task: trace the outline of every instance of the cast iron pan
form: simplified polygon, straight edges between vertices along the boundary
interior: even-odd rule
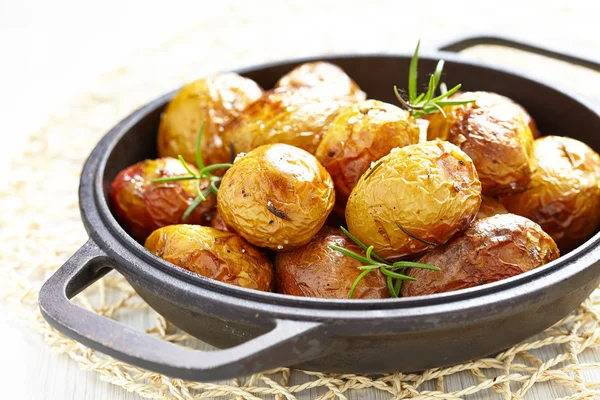
[[[419,297],[381,300],[330,300],[295,297],[249,290],[213,281],[174,266],[146,251],[120,227],[110,212],[107,199],[111,181],[120,170],[143,159],[156,157],[156,133],[161,112],[174,91],[157,99],[136,111],[111,130],[98,144],[84,166],[80,184],[80,204],[82,219],[91,238],[41,288],[39,299],[42,314],[50,324],[65,334],[88,346],[135,365],[179,378],[206,381],[245,375],[280,366],[289,366],[326,372],[361,373],[409,372],[458,363],[499,352],[547,328],[576,308],[600,283],[600,233],[560,259],[533,271],[495,283],[449,293]],[[443,58],[447,61],[444,80],[450,85],[462,82],[466,90],[487,90],[501,93],[521,103],[535,118],[542,132],[572,136],[600,151],[600,117],[598,109],[565,90],[512,72],[467,61],[453,53],[441,52],[430,57],[421,57],[420,69],[433,72],[436,60]],[[78,307],[68,300],[113,268],[121,273],[149,305],[181,329],[221,349],[209,353],[179,347]],[[391,87],[406,80],[410,57],[406,55],[354,55],[316,57],[339,65],[373,98],[395,103]],[[458,50],[471,45],[486,43],[505,44],[599,69],[600,65],[591,61],[497,38],[481,37],[445,45],[441,50]],[[290,61],[251,68],[239,71],[266,88],[272,87],[278,78],[295,66],[311,59]]]

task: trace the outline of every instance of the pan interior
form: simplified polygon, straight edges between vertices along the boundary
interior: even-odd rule
[[[542,134],[568,136],[585,142],[597,152],[600,152],[600,118],[596,112],[564,91],[510,72],[486,67],[475,63],[464,62],[456,56],[443,54],[442,58],[447,59],[443,79],[449,87],[461,82],[464,90],[479,90],[496,92],[512,99],[524,106],[535,120]],[[175,92],[166,96],[153,107],[145,109],[128,129],[117,133],[104,157],[105,162],[102,179],[102,195],[100,200],[107,205],[110,186],[119,171],[142,160],[157,157],[156,144],[156,136],[161,114],[167,102]],[[345,70],[370,97],[397,105],[392,89],[394,83],[400,88],[406,87],[410,58],[405,56],[347,56],[314,58],[335,63]],[[243,70],[241,74],[254,80],[265,89],[272,88],[278,79],[297,65],[308,60],[297,61],[275,64]],[[433,71],[438,58],[422,57],[418,68],[422,71]],[[426,86],[427,75],[421,74],[419,81],[420,87]]]

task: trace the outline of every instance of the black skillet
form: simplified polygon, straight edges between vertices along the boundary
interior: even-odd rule
[[[156,157],[155,136],[161,112],[175,92],[171,92],[140,108],[112,129],[95,148],[84,166],[79,191],[81,215],[90,238],[41,288],[39,299],[42,314],[50,324],[68,336],[90,347],[135,365],[179,378],[207,381],[246,375],[279,366],[289,366],[326,372],[362,373],[407,372],[459,363],[501,351],[547,328],[575,309],[600,283],[600,233],[558,260],[533,271],[495,283],[449,293],[419,297],[381,300],[330,300],[294,297],[245,289],[210,280],[176,267],[149,253],[119,226],[108,207],[108,193],[111,181],[120,170],[141,160]],[[512,98],[523,105],[535,118],[542,132],[562,134],[582,140],[600,152],[600,111],[567,90],[526,77],[518,73],[470,61],[448,52],[479,44],[502,44],[546,55],[600,70],[596,62],[498,38],[480,37],[458,41],[444,47],[432,57],[421,57],[422,71],[433,71],[436,60],[446,59],[445,77],[448,84],[463,83],[465,89],[494,91]],[[223,350],[202,352],[181,347],[158,339],[74,305],[68,300],[113,268],[123,275],[149,305],[181,329]],[[353,55],[316,57],[339,65],[373,98],[395,103],[391,86],[408,75],[409,55]],[[254,67],[239,71],[266,88],[272,87],[278,78],[298,64],[313,59],[302,59]]]

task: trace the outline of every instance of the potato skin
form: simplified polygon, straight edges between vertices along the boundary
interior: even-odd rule
[[[353,97],[357,100],[364,100],[367,96],[360,88],[341,68],[336,65],[326,62],[315,62],[305,63],[295,68],[280,79],[275,86],[276,88],[283,87],[294,89],[303,88],[309,88],[318,90],[321,95],[337,97],[342,97],[346,96]]]
[[[145,246],[149,251],[171,263],[200,275],[229,284],[262,291],[271,291],[273,286],[274,274],[271,263],[261,252],[239,236],[229,232],[225,232],[209,227],[193,225],[172,225],[155,230],[145,242]]]
[[[418,143],[419,139],[419,128],[415,119],[410,117],[409,113],[395,106],[376,100],[365,100],[342,108],[327,130],[315,154],[317,158],[329,172],[332,177],[336,191],[336,201],[343,211],[350,193],[362,175],[368,170],[372,163],[389,153],[392,149]]]
[[[284,251],[299,247],[307,243],[320,230],[332,209],[335,201],[335,194],[331,178],[325,169],[312,155],[301,149],[285,144],[273,144],[260,147],[236,159],[233,165],[224,175],[218,194],[218,208],[225,223],[254,245],[278,251]]]
[[[467,92],[452,96],[452,100],[469,99],[476,99],[476,102],[462,105],[444,107],[446,118],[440,113],[433,114],[429,119],[428,140],[436,139],[447,140],[459,147],[472,158],[479,175],[483,188],[483,194],[493,196],[515,192],[525,189],[529,183],[531,174],[530,156],[533,143],[533,136],[530,128],[524,119],[522,108],[506,97],[487,92]]]
[[[204,164],[208,165],[218,163],[229,162],[229,149],[225,147],[221,136],[225,125],[231,120],[237,116],[250,104],[259,98],[262,94],[262,89],[253,81],[233,73],[225,73],[210,76],[185,85],[176,95],[168,105],[162,116],[158,132],[158,152],[161,157],[182,155],[185,160],[195,164],[195,156],[197,136],[201,123],[205,122],[201,146],[201,153]]]
[[[539,130],[535,121],[524,107],[510,99],[521,111],[522,115],[524,121],[529,127],[532,133],[533,138],[535,139],[540,138],[541,134]]]
[[[533,152],[533,173],[531,183],[525,191],[499,199],[510,212],[529,218],[540,225],[544,231],[551,235],[563,253],[568,252],[582,243],[600,228],[600,156],[584,143],[571,138],[555,136],[546,136],[535,141]]]
[[[279,293],[297,296],[336,299],[347,299],[353,283],[361,272],[358,268],[363,264],[356,260],[330,248],[330,243],[339,246],[359,254],[364,254],[361,248],[355,244],[338,228],[325,227],[307,244],[290,252],[278,253],[275,260],[276,280],[276,288]],[[388,298],[389,294],[385,277],[378,270],[370,273],[364,277],[356,287],[353,297],[357,299],[378,298]]]
[[[436,244],[442,244],[449,240],[454,234],[467,228],[476,215],[481,201],[481,185],[471,159],[456,146],[448,142],[435,140],[408,146],[393,151],[379,160],[368,172],[363,175],[351,193],[346,209],[346,219],[349,231],[365,244],[374,246],[374,251],[385,259],[395,259],[426,250],[432,246],[403,233],[398,224],[406,231],[420,238]]]
[[[153,231],[164,226],[183,223],[182,216],[197,195],[194,181],[183,181],[163,183],[152,183],[151,180],[158,178],[187,175],[188,173],[177,159],[171,158],[160,158],[153,160],[146,160],[133,165],[121,171],[112,183],[110,194],[111,206],[118,220],[129,233],[137,240],[142,241]],[[210,195],[207,200],[201,203],[184,222],[190,224],[208,225],[210,213],[217,203],[214,195]],[[209,180],[201,180],[200,185],[201,190],[208,188]],[[191,164],[190,169],[197,171]]]
[[[334,98],[323,96],[319,96],[317,92],[307,89],[291,90],[285,87],[265,92],[263,96],[251,105],[239,116],[233,120],[227,125],[223,134],[225,147],[232,145],[235,153],[248,152],[264,144],[283,143],[295,146],[314,154],[325,131],[339,110],[341,106],[351,103],[350,98]]]
[[[508,212],[504,206],[497,199],[487,196],[482,196],[482,201],[478,212],[476,218],[481,219],[493,216],[499,214],[507,214]]]
[[[490,217],[476,220],[467,230],[457,235],[447,243],[428,252],[417,261],[440,267],[441,271],[436,271],[421,269],[409,269],[408,275],[418,279],[415,281],[404,281],[401,292],[402,296],[414,296],[446,292],[472,287],[511,277],[536,268],[560,257],[558,248],[550,236],[543,231],[540,226],[525,218],[512,214],[501,214]]]

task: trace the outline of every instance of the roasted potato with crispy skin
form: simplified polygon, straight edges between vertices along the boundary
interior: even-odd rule
[[[542,135],[541,134],[539,130],[535,121],[524,107],[510,99],[508,100],[510,100],[520,109],[523,117],[524,122],[528,125],[532,133],[532,135],[534,139],[538,138]]]
[[[225,174],[222,180],[217,198],[219,211],[225,223],[254,245],[278,251],[284,251],[299,247],[307,243],[320,230],[333,207],[335,200],[335,194],[332,180],[328,173],[315,157],[303,150],[286,144],[273,144],[260,147],[242,156],[238,156],[233,165]]]
[[[201,123],[205,123],[201,145],[201,153],[203,161],[206,165],[229,162],[229,148],[225,146],[221,136],[225,125],[232,119],[237,116],[250,104],[259,98],[262,94],[262,89],[253,81],[233,73],[225,73],[210,76],[188,84],[181,89],[171,101],[162,115],[158,133],[158,152],[161,157],[169,156],[174,157],[181,155],[188,162],[195,163],[196,142]]]
[[[310,88],[319,92],[319,94],[326,96],[341,97],[348,96],[356,98],[358,100],[364,100],[367,96],[352,79],[338,66],[327,62],[311,62],[300,65],[282,77],[276,84],[276,88],[283,87],[294,89],[303,88]]]
[[[418,143],[419,139],[419,128],[414,118],[410,117],[409,113],[395,106],[376,100],[366,100],[342,108],[327,130],[315,154],[317,158],[329,172],[334,182],[336,193],[336,201],[342,213],[350,193],[360,178],[375,161],[388,154],[392,149]]]
[[[329,244],[333,244],[359,254],[364,254],[361,248],[350,240],[339,228],[324,227],[308,244],[289,252],[278,253],[275,260],[276,280],[277,292],[296,296],[313,297],[336,299],[347,299],[353,284],[362,271],[357,268],[363,264],[356,260],[330,248]],[[355,290],[353,298],[388,298],[389,294],[386,279],[380,271],[376,270],[368,274],[360,281]]]
[[[145,242],[145,246],[149,251],[171,263],[200,275],[229,284],[257,290],[272,291],[274,274],[271,263],[261,252],[239,236],[233,233],[220,231],[210,227],[190,225],[173,225],[158,229],[151,234]]]
[[[451,100],[459,100],[476,99],[474,103],[444,107],[445,117],[440,111],[429,118],[428,140],[437,139],[446,140],[458,146],[473,160],[483,187],[483,194],[491,196],[517,192],[526,188],[529,184],[531,173],[530,157],[533,141],[531,129],[525,120],[522,108],[506,97],[487,92],[467,92],[451,96]]]
[[[182,218],[184,213],[197,196],[194,182],[190,180],[164,183],[151,183],[153,179],[177,176],[189,175],[178,159],[168,158],[160,158],[155,160],[146,160],[133,165],[121,171],[114,180],[111,186],[110,197],[112,207],[117,218],[126,230],[136,239],[142,241],[153,231],[161,227],[185,222],[191,224],[208,224],[210,211],[216,206],[216,197],[212,194],[194,210],[184,222]],[[199,182],[201,190],[208,188],[210,182],[206,179]],[[197,172],[196,168],[190,165],[191,170]]]
[[[508,196],[501,197],[501,201],[510,212],[529,218],[540,225],[544,231],[551,235],[563,253],[571,250],[579,245],[600,228],[600,156],[584,143],[574,139],[556,136],[546,136],[535,141],[533,152],[533,173],[530,185],[525,191]]]
[[[233,120],[226,126],[223,136],[226,147],[232,146],[235,153],[248,152],[262,145],[277,143],[283,143],[295,146],[314,154],[325,131],[339,110],[341,106],[352,103],[349,98],[334,98],[321,96],[316,92],[307,89],[295,90],[281,88],[267,92],[258,100],[246,109],[240,116]]]
[[[481,184],[477,176],[477,172],[469,156],[451,143],[435,140],[393,150],[390,154],[382,158],[363,175],[351,193],[346,209],[346,219],[349,231],[365,244],[374,246],[374,251],[382,257],[391,260],[423,251],[446,242],[456,233],[467,228],[477,214],[481,201]]]
[[[476,218],[481,219],[493,216],[499,214],[505,214],[509,212],[506,209],[497,199],[487,196],[482,196],[482,201],[478,212]]]
[[[493,282],[523,273],[559,258],[559,250],[550,236],[543,231],[539,225],[525,218],[512,214],[501,214],[490,217],[476,220],[467,230],[457,235],[447,243],[428,252],[417,261],[419,262],[438,266],[442,271],[435,271],[423,269],[409,269],[408,275],[417,279],[415,281],[404,281],[401,292],[402,296],[413,296],[447,292],[471,287]]]

